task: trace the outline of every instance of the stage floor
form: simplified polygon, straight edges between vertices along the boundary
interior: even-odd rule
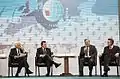
[[[30,77],[25,77],[21,76],[23,77],[0,77],[0,79],[120,79],[120,77],[114,76],[105,77],[95,76],[90,77],[88,76],[81,77],[77,76],[59,76],[45,77],[46,76],[38,77],[32,77],[34,76]]]

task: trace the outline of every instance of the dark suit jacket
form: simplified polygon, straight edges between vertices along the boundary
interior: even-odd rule
[[[111,50],[111,56],[109,50],[109,46],[105,46],[107,47],[104,47],[103,56],[106,55],[107,55],[112,59],[113,59],[115,58],[115,54],[118,53],[120,53],[120,48],[117,46],[113,46],[113,48]]]
[[[41,57],[39,56],[44,54],[42,47],[40,48],[38,48],[36,54],[36,58],[37,56],[36,61],[37,62],[44,62],[43,57]],[[51,52],[50,48],[46,48],[46,54],[51,57]]]
[[[14,59],[14,56],[17,56],[17,52],[16,48],[12,48],[10,51],[10,52],[9,56],[12,62],[16,62],[14,61],[18,62],[16,61],[20,62],[18,61],[22,58],[18,59],[20,58]],[[20,52],[23,53],[23,51],[24,50],[20,49]]]
[[[12,48],[10,52],[9,57],[15,58],[13,57],[16,56],[17,56],[17,52],[16,48]],[[20,52],[23,53],[23,51],[24,50],[20,49]]]
[[[44,54],[43,51],[42,46],[41,48],[38,48],[36,53],[36,57],[41,57],[39,56]],[[50,48],[46,48],[47,53],[46,54],[50,56],[51,56],[51,52]]]
[[[91,57],[91,58],[95,59],[97,56],[97,51],[94,45],[90,45],[89,48],[89,54]],[[84,58],[85,56],[84,50],[85,46],[82,46],[81,49],[80,54],[80,58]]]

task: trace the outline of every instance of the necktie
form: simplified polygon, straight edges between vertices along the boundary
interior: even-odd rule
[[[89,49],[88,51],[88,45],[87,47],[86,56],[88,56],[88,53]]]
[[[89,47],[87,46],[86,45],[85,49],[84,53],[85,51],[85,56],[88,56],[89,54],[88,55],[89,51]]]
[[[46,53],[46,49],[44,47],[43,52],[45,55]]]

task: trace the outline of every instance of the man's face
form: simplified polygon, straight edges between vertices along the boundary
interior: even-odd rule
[[[89,46],[90,44],[90,40],[86,40],[85,43],[86,46]]]
[[[112,46],[112,43],[109,39],[107,42],[108,46]]]
[[[47,44],[45,43],[43,43],[42,47],[45,48],[47,48]]]
[[[20,43],[16,43],[15,46],[17,48],[21,48],[21,44]]]

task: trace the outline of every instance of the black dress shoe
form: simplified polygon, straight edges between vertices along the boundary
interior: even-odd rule
[[[34,72],[31,71],[26,74],[32,74]]]
[[[33,72],[29,70],[25,73],[30,74],[34,73]]]
[[[80,71],[82,72],[78,72],[80,73],[79,76],[83,76],[83,71]]]
[[[84,75],[82,74],[78,75],[81,77]]]
[[[49,76],[49,74],[46,74],[46,76]]]
[[[17,72],[15,76],[16,77],[18,77],[19,76]]]
[[[92,76],[92,72],[89,72],[89,76]]]
[[[60,63],[55,65],[56,68],[60,66],[62,64]]]
[[[109,74],[105,73],[101,76],[104,77],[108,77],[108,75]]]

